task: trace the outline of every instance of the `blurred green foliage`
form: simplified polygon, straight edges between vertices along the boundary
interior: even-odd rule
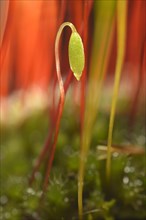
[[[45,160],[41,168],[36,174],[36,178],[32,189],[28,184],[28,179],[31,173],[35,161],[42,147],[49,128],[49,123],[47,119],[47,112],[43,111],[35,113],[22,123],[14,127],[7,127],[1,126],[1,189],[0,201],[1,205],[0,212],[1,210],[0,220],[7,220],[74,220],[78,219],[77,194],[77,180],[79,161],[80,132],[79,121],[79,117],[76,107],[71,107],[70,103],[66,103],[61,123],[61,127],[57,147],[50,178],[50,182],[44,200],[40,201],[41,193],[42,195],[41,185],[46,164]],[[146,198],[145,194],[146,190],[145,167],[145,155],[139,155],[135,156],[120,154],[114,152],[112,158],[112,174],[110,186],[107,187],[105,173],[105,159],[100,159],[102,152],[97,151],[97,145],[101,142],[105,142],[107,137],[108,119],[109,115],[103,110],[99,112],[98,120],[94,127],[92,134],[92,141],[87,162],[84,185],[83,201],[84,205],[84,220],[89,220],[104,219],[108,220],[117,219],[145,219],[146,215],[145,206],[146,202]],[[119,112],[116,119],[113,142],[117,144],[121,143],[123,144],[131,142],[134,145],[138,145],[145,146],[145,126],[143,121],[143,117],[139,115],[134,127],[134,131],[131,136],[128,132],[126,116]]]

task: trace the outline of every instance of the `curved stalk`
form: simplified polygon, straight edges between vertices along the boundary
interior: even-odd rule
[[[54,136],[54,140],[52,146],[51,155],[49,161],[45,178],[44,183],[43,190],[45,191],[47,187],[48,183],[48,181],[52,164],[54,157],[56,146],[58,134],[59,132],[60,122],[63,110],[65,97],[65,91],[61,74],[60,62],[59,55],[59,43],[60,37],[64,28],[64,27],[69,26],[71,28],[72,32],[76,32],[76,30],[73,24],[69,22],[64,22],[60,27],[57,33],[55,44],[55,54],[56,68],[58,83],[59,83],[60,97],[59,108],[58,115],[56,123],[56,128]]]
[[[52,126],[55,128],[53,141],[51,145],[51,143],[53,132],[54,129],[52,129],[48,137],[45,145],[41,152],[41,153],[35,166],[33,172],[29,181],[30,185],[33,182],[34,178],[36,172],[40,166],[42,161],[45,157],[46,153],[49,152],[50,156],[48,160],[48,165],[45,177],[43,188],[43,195],[46,190],[48,183],[50,172],[52,165],[54,157],[59,131],[60,123],[62,115],[64,105],[65,97],[69,83],[72,76],[70,71],[70,73],[67,77],[64,84],[63,85],[63,80],[61,74],[60,62],[59,55],[59,42],[61,34],[64,28],[64,27],[68,26],[71,28],[72,32],[69,43],[69,61],[71,69],[73,72],[77,80],[80,80],[84,66],[84,50],[81,37],[80,36],[77,32],[76,29],[72,23],[68,22],[64,22],[60,27],[57,33],[55,44],[55,54],[56,68],[58,83],[59,83],[60,97],[55,116],[56,119]]]
[[[60,66],[59,53],[59,42],[61,34],[64,28],[64,27],[68,26],[71,28],[72,32],[72,34],[70,38],[69,47],[69,56],[70,66],[72,70],[75,70],[74,75],[78,81],[80,79],[82,71],[84,67],[84,49],[82,43],[82,41],[73,24],[69,22],[64,22],[60,27],[57,34],[55,44],[55,55],[56,65],[57,77],[59,85],[60,95],[60,100],[58,110],[58,116],[56,122],[56,126],[53,143],[51,147],[51,156],[50,156],[47,170],[44,182],[43,191],[45,191],[47,187],[48,183],[49,176],[53,161],[56,147],[57,139],[59,131],[60,123],[61,118],[63,110],[65,98],[65,90],[62,79]],[[79,56],[79,59],[75,59],[75,58]]]
[[[71,28],[72,32],[76,32],[76,29],[72,23],[68,22],[64,22],[60,27],[57,33],[55,44],[55,54],[56,68],[58,81],[60,90],[60,97],[62,105],[64,101],[63,102],[65,94],[64,90],[63,81],[61,75],[60,65],[59,52],[59,43],[60,37],[64,28],[64,27],[69,26]]]

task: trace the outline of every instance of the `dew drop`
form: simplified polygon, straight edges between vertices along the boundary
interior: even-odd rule
[[[129,179],[126,175],[123,179],[123,183],[126,184],[130,183],[129,182]]]
[[[28,194],[35,195],[35,191],[31,188],[28,188],[27,191]]]
[[[129,168],[131,167],[127,166],[124,168],[124,172],[127,173],[129,173],[131,169]]]

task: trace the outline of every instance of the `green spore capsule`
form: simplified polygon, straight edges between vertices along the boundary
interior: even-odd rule
[[[82,70],[83,72],[85,62],[84,49],[81,37],[80,36],[77,32],[73,32],[71,35],[69,42],[69,61],[70,67],[73,72],[73,73],[77,80],[80,80],[81,74],[82,76]]]

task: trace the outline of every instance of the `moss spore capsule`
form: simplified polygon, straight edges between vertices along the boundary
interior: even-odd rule
[[[82,72],[84,68],[85,62],[84,49],[81,37],[80,36],[77,32],[73,32],[71,35],[69,42],[69,61],[70,67],[73,72],[73,73],[77,80],[80,80],[80,78],[82,74]]]

